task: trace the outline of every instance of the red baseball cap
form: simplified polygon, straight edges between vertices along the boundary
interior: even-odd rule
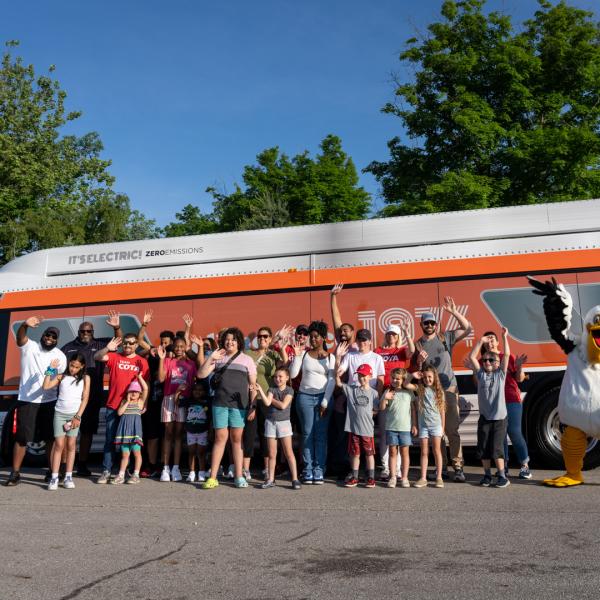
[[[373,373],[372,369],[370,365],[365,363],[366,364],[362,364],[357,368],[356,373],[362,375],[372,377]]]

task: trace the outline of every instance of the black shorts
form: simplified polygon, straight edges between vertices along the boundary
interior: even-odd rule
[[[161,421],[161,408],[162,402],[151,398],[148,400],[146,412],[142,416],[142,427],[145,440],[160,439],[163,433],[163,427]]]
[[[101,409],[104,404],[102,397],[98,398],[89,397],[90,398],[82,416],[82,419],[80,427],[80,432],[83,434],[90,434],[94,435],[98,432],[99,418],[99,414]]]
[[[28,443],[54,440],[54,431],[53,426],[55,402],[39,403],[24,402],[19,401],[16,408],[17,414],[17,429],[15,439],[20,445],[25,445]]]
[[[507,419],[497,420],[488,420],[480,415],[477,430],[477,454],[480,459],[489,460],[504,458],[504,442],[507,430]]]

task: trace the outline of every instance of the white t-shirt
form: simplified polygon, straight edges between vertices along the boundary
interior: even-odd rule
[[[65,414],[77,413],[81,404],[84,387],[84,377],[79,382],[72,375],[65,375],[58,386],[58,398],[55,409],[58,412]]]
[[[42,403],[51,402],[56,400],[58,391],[56,387],[49,390],[43,390],[42,385],[46,371],[53,359],[59,359],[58,373],[63,373],[67,365],[67,360],[65,355],[60,349],[56,347],[49,351],[45,351],[38,342],[28,339],[27,343],[19,348],[21,355],[21,374],[18,399],[23,402]]]
[[[334,372],[335,360],[334,356],[330,355],[319,360],[312,358],[307,351],[302,356],[295,356],[290,369],[290,375],[293,379],[302,371],[302,379],[300,383],[299,391],[303,393],[314,395],[323,393],[324,397],[321,404],[326,407],[327,405],[335,386],[335,376]]]
[[[347,354],[342,361],[340,367],[343,372],[348,371],[348,384],[358,386],[358,377],[356,373],[357,368],[363,364],[367,364],[372,367],[373,375],[370,381],[370,386],[374,389],[376,389],[379,376],[385,376],[385,367],[382,356],[372,351],[363,354],[359,352],[351,352]]]

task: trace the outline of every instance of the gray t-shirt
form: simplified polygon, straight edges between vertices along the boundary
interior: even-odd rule
[[[281,409],[277,408],[271,404],[268,411],[267,417],[273,421],[284,421],[290,419],[291,409],[291,402],[286,409]],[[294,395],[294,389],[288,386],[282,390],[276,387],[271,387],[268,391],[272,393],[274,400],[283,401],[287,395]]]
[[[358,435],[370,437],[374,436],[373,409],[374,405],[378,400],[378,395],[375,389],[369,388],[365,390],[358,386],[353,386],[343,383],[342,388],[347,398],[347,410],[345,424],[345,431]]]
[[[505,400],[505,384],[506,374],[499,368],[488,373],[481,368],[477,373],[479,412],[486,420],[501,420],[507,417],[507,412]]]
[[[433,338],[429,340],[419,339],[417,343],[417,349],[427,351],[428,357],[424,364],[434,366],[438,372],[441,384],[444,390],[457,386],[457,382],[452,367],[451,354],[456,338],[456,331],[448,331],[443,334],[446,342],[447,350],[437,335]]]

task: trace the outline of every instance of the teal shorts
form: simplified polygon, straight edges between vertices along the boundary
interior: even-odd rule
[[[231,408],[226,407],[214,406],[212,408],[213,426],[215,429],[234,428],[243,428],[245,424],[245,419],[247,411],[246,409]]]
[[[65,423],[70,422],[76,413],[68,414],[62,413],[55,411],[53,423],[54,437],[57,438],[66,436],[71,437],[77,437],[79,431],[79,427],[75,428],[71,428],[68,432],[65,432],[64,427]]]
[[[133,443],[135,444],[122,444],[120,445],[120,449],[121,453],[124,453],[137,452],[141,451],[141,446],[138,444]]]

